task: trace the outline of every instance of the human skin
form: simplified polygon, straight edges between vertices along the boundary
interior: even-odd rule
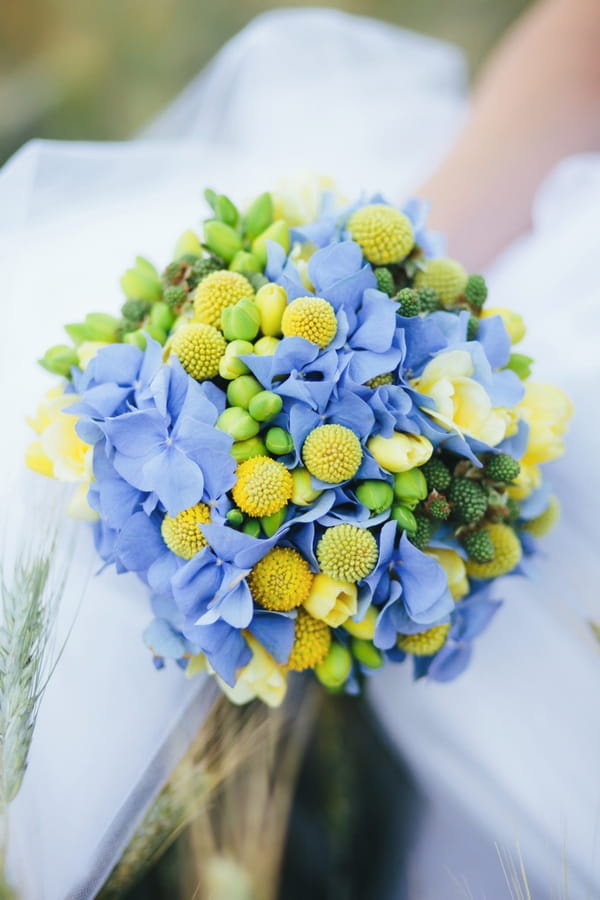
[[[466,124],[445,160],[418,193],[432,202],[430,225],[448,234],[448,254],[462,260],[472,272],[483,268],[508,242],[529,228],[533,195],[546,174],[562,158],[573,153],[600,150],[600,0],[544,0],[530,9],[507,33],[487,63],[473,93],[471,110]]]

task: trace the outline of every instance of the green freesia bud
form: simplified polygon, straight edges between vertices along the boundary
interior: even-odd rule
[[[354,638],[351,643],[353,657],[360,663],[370,668],[375,669],[381,667],[383,661],[383,657],[381,653],[374,645],[371,641]]]
[[[182,256],[192,256],[197,258],[202,256],[203,250],[198,236],[192,230],[186,230],[180,237],[177,242],[174,249],[173,256],[175,260],[179,260]]]
[[[217,420],[216,427],[231,435],[235,441],[244,441],[258,434],[260,428],[259,423],[251,417],[247,410],[239,407],[229,407],[223,411]]]
[[[278,220],[273,223],[252,242],[252,251],[264,269],[267,262],[267,250],[266,241],[273,241],[280,244],[284,248],[286,255],[290,251],[290,238],[289,229],[284,220]]]
[[[154,266],[147,260],[142,257],[136,257],[135,266],[127,270],[121,278],[120,283],[124,293],[128,299],[141,299],[152,303],[160,299],[162,295],[162,286],[160,276]]]
[[[266,455],[266,448],[261,436],[255,436],[245,440],[235,442],[232,446],[230,453],[238,462],[242,462],[253,457]]]
[[[398,473],[394,477],[394,496],[406,507],[410,509],[414,509],[420,500],[426,499],[428,493],[428,489],[426,480],[424,475],[420,468],[412,468],[410,470]]]
[[[272,515],[261,517],[260,522],[264,534],[268,537],[272,537],[285,521],[287,512],[287,505]]]
[[[257,335],[260,324],[260,314],[253,300],[248,298],[243,298],[234,305],[224,308],[221,315],[221,326],[225,337],[228,341],[239,340],[251,341]]]
[[[273,207],[272,198],[269,193],[263,193],[255,199],[248,210],[244,219],[244,232],[247,238],[252,241],[261,234],[271,225],[273,218]]]
[[[244,516],[242,512],[237,508],[233,508],[227,512],[226,518],[229,524],[237,528],[243,524],[244,520]]]
[[[123,337],[123,343],[131,344],[138,347],[142,351],[146,349],[147,343],[147,338],[143,330],[138,329],[134,331],[126,333]]]
[[[273,356],[280,342],[280,340],[274,337],[268,336],[264,336],[254,343],[253,348],[254,353],[259,356]]]
[[[239,213],[236,207],[230,199],[225,194],[217,194],[212,205],[217,219],[229,226],[235,228],[239,219]]]
[[[267,432],[265,436],[265,443],[267,451],[274,455],[283,455],[292,452],[294,447],[292,437],[290,433],[282,428],[278,427],[272,427]]]
[[[225,353],[226,356],[237,357],[254,353],[254,347],[251,342],[244,340],[235,340],[228,343]]]
[[[174,324],[175,318],[168,304],[163,301],[157,301],[150,310],[149,323],[152,326],[160,329],[166,333],[168,333]]]
[[[255,302],[260,312],[260,325],[263,335],[276,337],[281,335],[281,327],[282,317],[287,304],[287,294],[284,288],[278,284],[269,283],[260,288],[257,293],[255,298]]]
[[[233,258],[229,265],[229,270],[241,273],[245,273],[252,272],[257,273],[261,271],[261,267],[259,262],[254,255],[241,249]]]
[[[204,197],[208,205],[214,210],[216,200],[217,196],[216,192],[210,188],[206,188],[204,191]]]
[[[319,681],[326,687],[333,690],[340,688],[346,681],[352,670],[352,655],[344,646],[336,641],[331,644],[330,649],[324,661],[315,667],[315,674]]]
[[[77,366],[79,362],[78,354],[75,349],[67,345],[55,345],[47,350],[42,359],[39,360],[39,364],[45,369],[53,374],[65,377],[69,376],[72,366]]]
[[[343,625],[344,629],[350,633],[353,637],[365,640],[370,640],[374,637],[379,611],[375,607],[370,606],[363,618],[360,622],[356,622],[352,619],[347,619]]]
[[[392,504],[394,496],[393,488],[387,482],[379,480],[368,480],[361,483],[356,490],[356,495],[360,503],[377,514],[389,508]]]
[[[399,527],[404,530],[409,534],[414,534],[417,530],[417,521],[411,510],[404,506],[400,505],[393,507],[391,511],[391,518],[395,520]]]
[[[83,323],[75,323],[66,325],[65,330],[71,338],[76,346],[80,344],[84,341],[104,342],[111,343],[116,341],[119,327],[119,320],[110,315],[99,313],[92,313],[87,315]]]
[[[219,373],[221,377],[227,380],[232,380],[249,373],[249,369],[242,360],[233,355],[229,355],[226,353],[221,359],[219,363]]]
[[[254,376],[250,375],[243,375],[231,381],[227,388],[227,399],[230,405],[248,409],[250,402],[254,396],[263,391],[262,386]]]
[[[248,519],[245,523],[242,530],[247,534],[253,537],[258,538],[261,533],[261,528],[259,522],[255,519]]]
[[[299,467],[291,471],[293,482],[293,491],[291,501],[295,504],[301,506],[309,506],[321,495],[322,491],[314,489],[311,484],[311,476],[307,469]]]
[[[508,363],[505,368],[514,371],[522,381],[530,377],[531,373],[531,367],[533,362],[532,358],[522,354],[511,354]]]
[[[243,249],[242,240],[240,236],[233,228],[226,224],[215,219],[207,220],[204,224],[204,243],[212,253],[224,260],[226,263],[230,263],[238,252]]]
[[[163,329],[158,326],[149,323],[143,329],[156,341],[162,345],[166,344],[167,336],[167,332]]]
[[[269,421],[279,414],[282,408],[283,402],[281,397],[275,393],[270,391],[263,390],[251,398],[248,409],[253,418],[260,422],[264,422]]]

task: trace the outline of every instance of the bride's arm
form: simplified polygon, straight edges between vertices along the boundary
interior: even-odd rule
[[[510,240],[528,227],[532,196],[543,177],[560,158],[574,152],[600,150],[600,0],[546,0],[532,8],[506,36],[484,70],[474,94],[470,118],[449,155],[419,193],[433,201],[431,224],[449,234],[449,252],[469,264],[473,271],[483,266]]]

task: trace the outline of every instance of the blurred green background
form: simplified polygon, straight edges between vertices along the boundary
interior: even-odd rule
[[[260,13],[273,7],[262,0],[81,0],[0,0],[0,163],[30,137],[78,139],[126,139],[160,110],[235,32]],[[371,16],[459,43],[464,49],[474,72],[500,34],[528,4],[528,0],[376,0],[365,3],[345,0],[328,5]],[[297,6],[316,6],[315,2],[289,4]]]

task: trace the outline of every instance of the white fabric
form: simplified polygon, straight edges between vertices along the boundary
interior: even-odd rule
[[[402,198],[443,155],[464,114],[464,66],[454,48],[379,23],[331,11],[289,10],[264,15],[227,45],[215,61],[145,135],[146,140],[121,146],[30,144],[0,174],[0,262],[13,290],[3,299],[2,376],[6,438],[2,445],[3,480],[10,485],[18,471],[27,434],[20,424],[50,380],[35,371],[32,359],[61,338],[60,326],[93,310],[117,310],[119,275],[138,251],[162,266],[177,235],[201,218],[200,191],[207,184],[242,198],[271,186],[278,175],[310,166],[339,177],[348,193],[375,187]],[[584,619],[595,614],[597,524],[590,498],[598,497],[598,435],[591,425],[598,383],[595,209],[600,207],[600,160],[592,157],[565,163],[546,184],[537,203],[535,232],[505,253],[490,274],[495,306],[504,303],[525,311],[532,335],[523,347],[538,359],[537,373],[569,389],[579,406],[567,461],[556,466],[556,485],[565,505],[562,524],[549,542],[537,585],[509,581],[497,590],[508,602],[478,646],[471,670],[453,685],[411,684],[407,668],[390,668],[373,679],[371,697],[390,735],[410,761],[431,802],[414,863],[410,896],[425,900],[466,896],[454,879],[464,880],[475,896],[508,897],[493,842],[516,852],[518,842],[538,898],[550,897],[560,884],[565,853],[573,898],[591,894],[600,854],[594,843],[600,804],[597,758],[600,724],[595,712],[599,657]],[[43,704],[25,785],[14,810],[10,861],[25,899],[91,898],[178,752],[194,724],[188,713],[196,690],[176,669],[154,674],[139,637],[149,615],[145,591],[134,579],[106,573],[92,579],[66,650]],[[78,579],[95,564],[89,542],[82,538],[63,618],[67,621],[78,601]]]

